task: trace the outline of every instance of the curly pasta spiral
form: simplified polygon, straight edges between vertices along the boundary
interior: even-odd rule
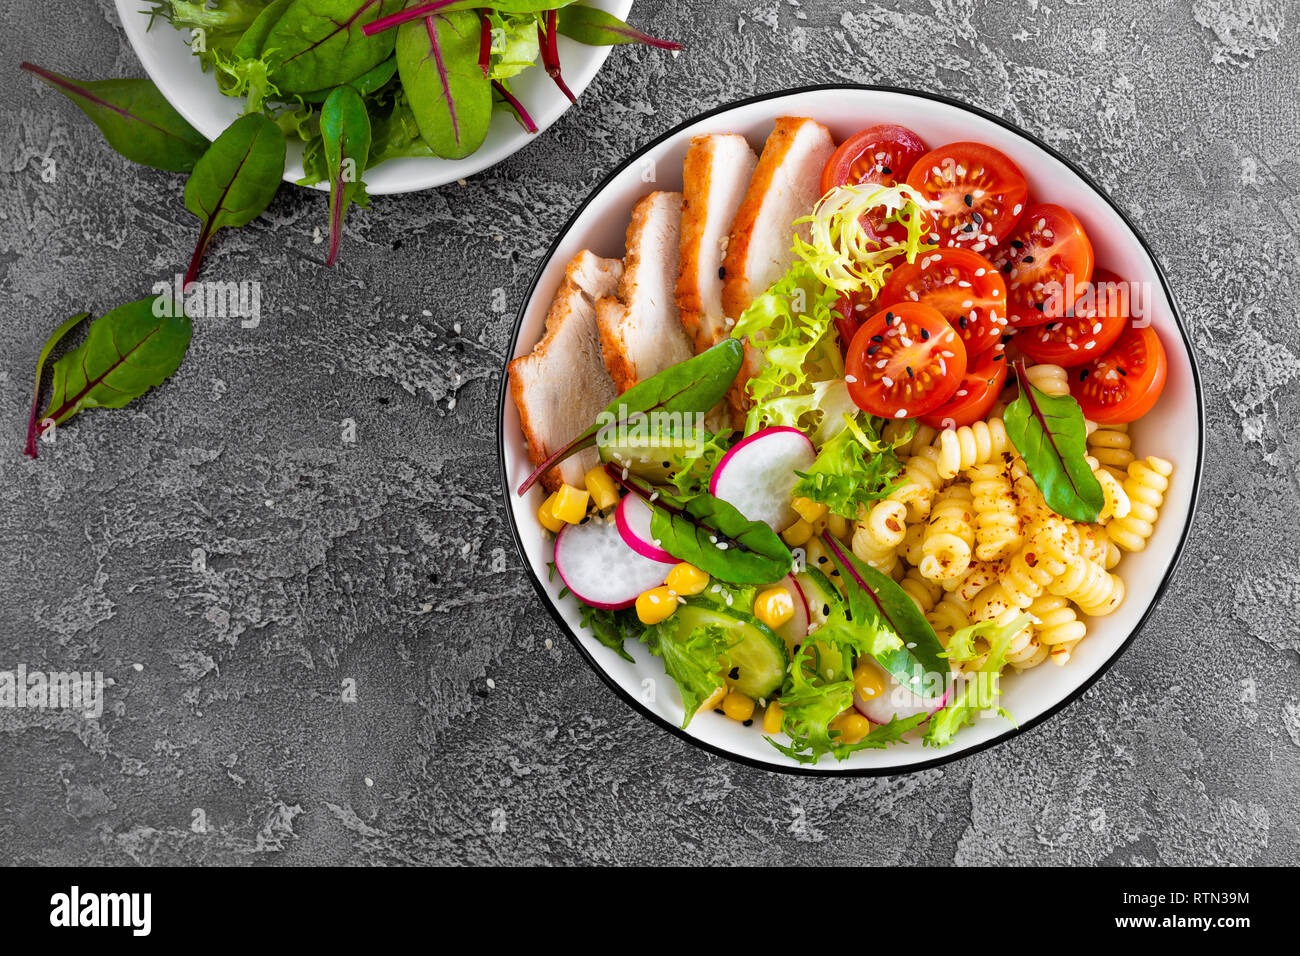
[[[1087,437],[1087,452],[1095,458],[1106,471],[1122,483],[1126,479],[1128,466],[1136,459],[1131,449],[1131,438],[1128,433],[1128,424],[1101,425]]]
[[[1046,647],[1053,663],[1059,666],[1068,662],[1073,649],[1086,634],[1086,625],[1080,621],[1066,598],[1055,595],[1044,595],[1035,599],[1028,610],[1037,620],[1036,629],[1039,643]]]
[[[956,577],[941,582],[943,590],[953,593],[961,600],[969,602],[983,589],[999,580],[1000,566],[993,562],[973,560],[965,571]]]
[[[974,517],[971,492],[968,485],[954,485],[941,492],[932,512],[922,545],[922,559],[918,568],[925,577],[937,581],[953,578],[965,571],[971,561],[974,538]]]
[[[1019,607],[1026,608],[1039,596],[1048,585],[1064,573],[1066,565],[1058,543],[1053,540],[1047,528],[1043,527],[1035,531],[1016,554],[1007,562],[1000,575],[1000,581],[1012,602]]]
[[[943,595],[944,590],[941,585],[924,577],[916,567],[910,567],[899,583],[904,592],[909,596],[923,614],[927,614],[932,611]]]
[[[1022,611],[1003,584],[995,583],[984,589],[971,603],[971,622],[992,621],[999,625],[1008,624]],[[1035,626],[1031,624],[1025,627],[1012,638],[1007,651],[1006,661],[1020,670],[1035,666],[1047,658],[1048,650],[1040,644]]]
[[[1023,540],[1020,517],[1011,484],[1000,464],[990,462],[969,467],[966,472],[969,478],[976,523],[974,556],[983,561],[997,561],[1009,556],[1019,548]]]
[[[939,450],[937,468],[940,478],[950,479],[956,476],[960,471],[998,459],[1007,452],[1014,451],[1001,418],[992,418],[985,422],[977,422],[972,425],[946,429],[939,433],[935,445]]]
[[[946,646],[948,640],[955,631],[968,626],[971,622],[969,604],[952,594],[945,594],[925,616],[942,643]]]
[[[909,565],[918,566],[923,558],[922,548],[927,527],[925,524],[913,524],[908,526],[902,543],[899,548],[899,553]]]
[[[903,503],[907,506],[908,514],[915,521],[928,516],[933,498],[943,482],[937,468],[939,451],[932,446],[927,446],[905,462],[902,483],[885,499]]]
[[[1096,458],[1086,455],[1085,460],[1090,466],[1102,489],[1104,502],[1097,519],[1103,522],[1113,517],[1118,518],[1124,517],[1130,512],[1131,503],[1119,480],[1108,470],[1102,467]]]
[[[851,546],[854,555],[872,567],[886,574],[892,575],[898,564],[897,545],[901,540],[904,527],[900,523],[898,541],[892,541],[892,533],[889,540],[883,540],[874,532],[871,516],[855,523]],[[881,502],[881,504],[893,505],[901,509],[903,507],[895,502]]]
[[[1093,616],[1103,616],[1116,610],[1125,596],[1125,589],[1122,579],[1076,553],[1065,560],[1065,571],[1046,587],[1049,592],[1074,602],[1086,614]]]
[[[883,426],[882,437],[885,443],[894,445],[897,454],[904,458],[914,456],[933,443],[938,433],[938,429],[918,421],[915,424],[915,429],[907,440],[899,443],[911,426],[911,421],[892,419]]]
[[[1130,499],[1131,507],[1128,516],[1114,518],[1107,525],[1107,532],[1112,541],[1122,549],[1133,552],[1143,550],[1154,529],[1155,522],[1173,471],[1172,463],[1154,456],[1149,456],[1143,461],[1134,461],[1128,467],[1128,476],[1124,484],[1124,489]]]

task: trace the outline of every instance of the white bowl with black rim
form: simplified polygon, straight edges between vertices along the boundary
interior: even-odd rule
[[[855,753],[841,763],[829,755],[813,766],[798,764],[771,747],[757,727],[746,727],[717,713],[700,713],[682,730],[683,706],[659,662],[643,646],[627,642],[634,662],[626,662],[580,627],[579,603],[561,595],[562,581],[547,574],[553,540],[535,519],[542,493],[537,486],[521,498],[514,491],[532,470],[504,374],[499,400],[502,489],[512,533],[542,604],[597,673],[632,708],[673,733],[713,753],[761,768],[817,775],[876,775],[919,770],[974,753],[1031,728],[1066,706],[1096,681],[1138,635],[1169,583],[1189,532],[1201,475],[1205,429],[1202,394],[1191,341],[1166,278],[1146,241],[1115,203],[1083,171],[1042,142],[993,115],[942,96],[878,87],[828,86],[772,94],[721,107],[675,128],[630,156],[595,189],[555,239],[518,315],[506,360],[529,352],[543,333],[546,313],[568,261],[582,249],[615,258],[623,256],[625,231],[634,202],[649,190],[641,171],[652,161],[658,189],[680,190],[682,162],[692,136],[704,133],[740,132],[759,150],[778,116],[809,116],[827,125],[839,142],[861,128],[880,123],[898,123],[915,130],[930,147],[961,140],[977,140],[1005,152],[1026,175],[1032,197],[1066,206],[1081,220],[1092,242],[1098,262],[1151,289],[1149,312],[1169,356],[1168,380],[1157,406],[1131,428],[1135,453],[1171,460],[1176,466],[1154,534],[1144,551],[1125,555],[1117,570],[1128,588],[1125,603],[1109,617],[1087,620],[1089,632],[1063,667],[1047,663],[1003,680],[1003,705],[1016,717],[1017,727],[1000,718],[981,719],[961,731],[950,746],[936,751],[916,741]],[[643,687],[668,687],[647,701]]]
[[[473,154],[457,161],[420,156],[390,160],[366,172],[365,181],[370,195],[397,194],[437,187],[463,179],[492,166],[526,146],[573,105],[541,67],[540,63],[511,81],[512,92],[524,104],[538,127],[538,133],[527,133],[513,117],[501,111],[494,115],[486,140]],[[127,38],[148,74],[174,108],[209,140],[215,140],[242,112],[243,100],[222,95],[212,74],[201,71],[199,58],[190,51],[188,36],[158,17],[150,30],[150,0],[114,0]],[[613,48],[585,46],[561,35],[557,44],[566,82],[576,97],[591,83]],[[284,179],[292,184],[304,176],[301,142],[290,142]],[[584,0],[586,4],[606,11],[626,21],[634,0]]]

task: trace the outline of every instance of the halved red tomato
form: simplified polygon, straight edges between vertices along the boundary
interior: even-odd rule
[[[940,313],[931,306],[913,302],[905,302],[879,311],[864,323],[852,340],[846,362],[846,378],[851,396],[860,407],[875,415],[890,418],[909,418],[928,413],[948,400],[959,386],[966,369],[966,354],[964,345]]]
[[[849,137],[835,150],[823,170],[820,188],[823,194],[837,186],[848,184],[873,183],[883,185],[892,185],[906,177],[916,159],[926,152],[926,145],[915,133],[905,127],[892,124],[882,124],[867,128]]]
[[[942,248],[930,253],[924,253],[913,263],[896,266],[877,300],[882,307],[905,301],[918,301],[933,307],[954,327],[966,348],[968,359],[993,347],[998,341],[1006,325],[1006,288],[999,272],[987,259],[973,251],[957,248]]]
[[[984,420],[1001,393],[1008,374],[1004,347],[998,343],[994,348],[983,352],[975,361],[974,367],[968,369],[951,398],[947,402],[920,418],[924,423],[937,429],[954,428]]]
[[[1116,424],[1134,421],[1151,409],[1159,397],[1167,377],[1167,357],[1158,335],[1152,327],[1130,323],[1114,345],[1102,356],[1070,373],[1071,392],[1079,403],[1086,418],[1101,424]]]
[[[1108,270],[1096,269],[1093,274],[1091,282],[1083,289],[1067,317],[1020,329],[1015,339],[1016,346],[1037,363],[1052,364],[1067,368],[1082,364],[1102,355],[1114,344],[1129,323],[1129,284]]]
[[[929,212],[933,225],[933,241],[945,246],[960,246],[979,252],[999,243],[1013,228],[1020,217],[1028,194],[1025,178],[1016,165],[1001,152],[979,143],[958,142],[933,150],[917,160],[907,177],[907,183],[935,205]]]
[[[906,127],[890,124],[882,124],[865,129],[850,137],[835,150],[822,171],[821,190],[823,195],[835,187],[848,184],[875,184],[889,187],[904,179],[917,158],[926,152],[926,146],[918,136]],[[907,229],[899,223],[881,223],[880,217],[867,213],[861,223],[871,236],[886,244],[902,244],[907,238]]]
[[[1016,228],[993,259],[1007,283],[1010,323],[1018,327],[1038,325],[1067,315],[1079,293],[1080,287],[1090,282],[1094,266],[1094,255],[1090,241],[1076,217],[1062,206],[1051,204],[1036,204],[1026,209]]]

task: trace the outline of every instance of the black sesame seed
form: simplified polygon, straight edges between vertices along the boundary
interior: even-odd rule
[[[1035,303],[1035,307],[1038,311],[1043,312],[1045,311],[1045,303]]]
[[[923,341],[929,340],[930,334],[928,330],[922,328],[921,333],[921,337]]]
[[[1117,367],[1117,371],[1126,378],[1128,374],[1126,370],[1120,367]]]
[[[1002,271],[1006,274],[1008,274],[1012,271],[1013,265],[1011,262],[1007,262],[1003,267]]]
[[[743,726],[748,727],[753,725],[753,718],[743,721]]]
[[[733,680],[737,680],[739,677],[739,667],[733,667],[730,671],[728,675],[729,679]]]
[[[872,356],[880,349],[880,345],[872,345],[867,348],[866,352],[867,356]]]
[[[968,223],[962,228],[962,232],[967,233],[971,233],[975,231],[975,225],[972,223]]]
[[[1085,368],[1080,371],[1079,376],[1079,381],[1081,382],[1085,380],[1089,374],[1089,370]]]
[[[971,194],[964,194],[964,201],[967,207],[973,207],[973,198]]]
[[[823,604],[823,616],[829,616],[831,610],[829,604]]]
[[[718,272],[718,277],[721,281],[726,279],[725,267],[719,267]]]
[[[885,167],[881,167],[881,173],[885,175],[890,175],[892,172],[891,168],[887,166],[883,166]]]
[[[720,708],[714,708],[714,712],[718,714],[723,715],[725,716],[725,712]]]
[[[980,213],[976,212],[971,215],[977,224],[982,224],[984,221],[984,217]]]
[[[820,565],[826,563],[827,559],[825,556],[819,556],[817,560]]]
[[[1034,262],[1034,257],[1030,255],[1026,255],[1022,257],[1022,262],[1026,263],[1030,263]]]
[[[913,370],[911,366],[907,366],[906,369],[909,378],[914,378]]]
[[[967,328],[968,321],[967,317],[963,313],[958,320],[959,328],[963,330]]]
[[[871,337],[871,341],[878,343],[883,342],[883,335],[875,335]]]
[[[1018,249],[1023,248],[1023,242],[1019,240],[1014,240],[1014,239],[1010,241],[1010,245],[1014,248]]]
[[[1004,355],[999,354],[992,357],[992,361],[1000,361],[1004,359]]]

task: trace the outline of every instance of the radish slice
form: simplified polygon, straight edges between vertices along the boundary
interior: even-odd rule
[[[735,506],[747,519],[765,522],[778,531],[785,529],[798,518],[791,505],[792,491],[799,478],[795,471],[805,471],[815,462],[816,454],[812,443],[799,429],[783,426],[764,428],[734,446],[717,464],[710,481],[710,494]]]
[[[855,691],[854,704],[857,711],[875,724],[885,724],[896,717],[902,719],[921,713],[935,714],[945,706],[949,691],[945,689],[941,697],[922,697],[907,689],[892,676],[887,674],[887,683],[883,693],[869,700],[865,699]]]
[[[617,609],[633,605],[640,594],[664,583],[671,565],[644,557],[632,550],[624,540],[615,523],[601,518],[594,518],[577,525],[566,525],[557,535],[555,546],[555,564],[563,582],[578,599],[591,606],[606,609]]]
[[[794,612],[792,618],[780,626],[777,631],[789,648],[802,643],[808,634],[811,618],[806,596],[793,575],[788,575],[779,585],[790,592],[793,598]]]
[[[677,559],[656,544],[651,529],[652,508],[637,494],[627,494],[621,500],[615,512],[616,525],[624,540],[630,548],[640,555],[658,562],[677,564]]]

